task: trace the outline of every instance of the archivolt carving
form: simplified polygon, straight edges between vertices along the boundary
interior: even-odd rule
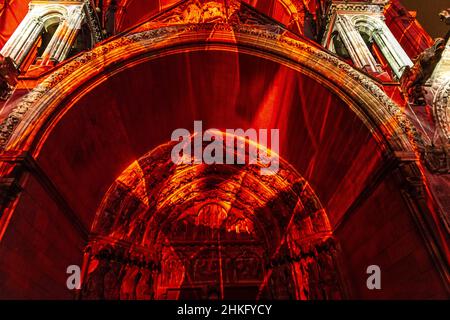
[[[277,174],[259,179],[258,169],[261,163],[238,167],[224,164],[212,165],[176,165],[171,160],[171,153],[174,143],[169,142],[154,149],[136,161],[119,176],[107,192],[97,212],[89,245],[91,264],[82,292],[85,299],[103,297],[138,298],[138,286],[148,291],[147,298],[164,299],[167,289],[195,286],[203,290],[202,296],[208,292],[207,286],[217,284],[220,268],[222,281],[229,287],[243,282],[260,287],[265,278],[270,279],[272,293],[275,297],[304,299],[311,298],[317,299],[340,298],[342,293],[336,258],[337,246],[332,237],[331,229],[326,212],[310,185],[284,160],[280,158],[280,169]],[[264,297],[269,293],[262,290],[257,296]],[[113,281],[108,281],[113,270]],[[141,281],[142,275],[146,275],[145,281]],[[224,146],[224,153],[229,152]]]
[[[173,24],[178,23],[203,23],[219,21],[227,21],[240,6],[240,1],[232,0],[228,6],[223,3],[216,2],[214,1],[203,3],[197,0],[193,0],[182,4],[174,9],[169,11],[167,14],[158,17],[157,21]]]

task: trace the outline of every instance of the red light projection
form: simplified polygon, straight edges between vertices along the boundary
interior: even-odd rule
[[[327,299],[341,297],[338,268],[335,261],[335,245],[327,215],[310,186],[286,161],[282,160],[277,175],[260,177],[258,165],[174,165],[170,158],[173,142],[156,148],[127,168],[109,189],[97,213],[90,242],[86,250],[86,258],[89,264],[82,294],[82,298],[133,299],[203,299],[226,298]]]
[[[389,299],[448,298],[449,260],[448,207],[448,154],[424,143],[435,131],[433,106],[408,105],[401,85],[391,76],[374,77],[322,47],[320,41],[326,15],[325,1],[304,0],[184,1],[96,1],[91,14],[99,14],[101,41],[93,48],[33,74],[20,70],[16,88],[6,86],[7,100],[0,102],[0,298],[81,299]],[[279,169],[272,175],[261,175],[262,163],[229,164],[173,163],[171,135],[177,128],[191,128],[195,120],[222,133],[229,129],[279,130]],[[429,44],[429,37],[394,0],[385,9],[386,22],[411,58]],[[371,290],[367,285],[367,266],[378,265],[382,273],[382,290]],[[82,289],[67,287],[66,269],[74,264],[82,269]],[[8,1],[0,10],[2,17],[26,11],[11,9],[28,1]],[[383,68],[391,69],[379,47],[372,48]],[[5,18],[8,22],[2,40],[18,19]],[[264,147],[246,139],[245,147]]]

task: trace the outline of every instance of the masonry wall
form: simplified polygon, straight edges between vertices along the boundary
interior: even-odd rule
[[[350,297],[361,299],[445,299],[449,298],[433,260],[427,250],[424,240],[420,234],[413,218],[406,205],[398,188],[389,175],[364,202],[359,208],[349,215],[348,219],[339,226],[335,234],[341,245],[343,252],[343,262],[346,267],[344,271],[351,291]],[[381,290],[368,290],[366,284],[366,267],[374,264],[381,267]]]

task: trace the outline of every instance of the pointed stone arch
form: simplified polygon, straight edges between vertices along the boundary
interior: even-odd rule
[[[327,87],[344,100],[369,128],[385,150],[413,151],[411,138],[418,138],[414,129],[395,103],[390,100],[374,81],[360,72],[306,40],[297,40],[284,35],[280,32],[268,31],[274,27],[264,25],[257,31],[250,26],[236,25],[221,26],[219,30],[212,24],[204,25],[180,25],[147,30],[138,30],[134,33],[109,42],[77,57],[61,66],[30,93],[10,114],[1,125],[0,146],[6,150],[33,145],[32,141],[48,123],[41,115],[45,114],[49,115],[58,108],[61,102],[71,96],[80,94],[79,89],[92,87],[107,79],[101,76],[104,71],[114,69],[118,72],[124,68],[123,61],[129,61],[130,65],[167,54],[177,53],[182,45],[187,50],[201,50],[208,47],[217,50],[241,50],[257,56],[266,56],[307,74]],[[211,39],[213,29],[215,33]]]
[[[367,127],[388,161],[390,171],[391,166],[399,166],[402,185],[402,190],[395,194],[405,193],[410,201],[413,213],[418,218],[421,229],[426,235],[430,249],[438,258],[444,277],[449,273],[445,270],[446,256],[445,245],[441,247],[435,246],[442,234],[430,232],[434,212],[428,211],[429,205],[415,151],[414,140],[420,143],[420,139],[397,105],[393,103],[373,80],[306,39],[293,37],[281,27],[269,24],[263,19],[256,19],[254,24],[246,25],[229,23],[193,24],[184,24],[154,27],[147,25],[128,34],[114,39],[63,64],[20,103],[2,124],[0,143],[3,149],[2,174],[8,177],[11,173],[19,175],[27,170],[38,170],[33,165],[33,159],[38,158],[47,139],[51,136],[58,124],[71,110],[76,111],[78,101],[96,88],[107,83],[110,78],[136,66],[185,52],[222,52],[243,53],[252,57],[265,59],[281,65],[311,78],[345,102],[345,107]],[[13,203],[3,215],[1,228],[2,236],[16,207]],[[79,226],[84,236],[82,223],[78,223],[79,217],[67,210],[70,221]],[[25,159],[13,156],[23,152],[27,155]],[[50,182],[45,186],[55,191]]]
[[[214,288],[223,300],[236,292],[244,285],[251,288],[246,298],[307,299],[339,299],[345,295],[341,279],[338,244],[333,235],[326,211],[309,183],[285,159],[279,159],[279,171],[261,180],[259,170],[265,166],[261,162],[237,166],[224,164],[198,165],[175,164],[171,158],[171,150],[176,143],[170,142],[159,146],[146,154],[126,168],[110,187],[97,211],[88,246],[89,255],[85,263],[87,273],[83,299],[111,297],[120,288],[120,299],[136,298],[136,294],[126,294],[136,291],[135,286],[144,286],[152,298],[163,299],[170,297],[170,291],[177,291],[180,297],[196,290],[195,299],[206,299]],[[116,287],[106,289],[103,284],[108,273],[114,266],[127,276],[113,278]],[[223,153],[237,155],[238,151],[223,145]],[[249,155],[249,145],[256,143],[245,139],[245,155]],[[152,281],[136,275],[139,268],[141,274],[150,274]],[[264,147],[257,143],[257,147],[260,152]]]

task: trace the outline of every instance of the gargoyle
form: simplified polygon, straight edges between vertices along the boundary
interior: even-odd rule
[[[414,61],[413,67],[406,67],[406,68],[400,80],[401,85],[404,91],[407,95],[409,101],[415,104],[421,105],[425,104],[424,93],[422,87],[431,76],[437,64],[440,60],[446,44],[446,39],[438,38],[432,46],[421,53]]]
[[[406,67],[404,72],[400,81],[402,87],[407,96],[409,101],[415,104],[424,105],[425,101],[424,92],[422,87],[431,76],[437,64],[440,60],[443,52],[450,36],[450,30],[444,38],[440,38],[436,39],[434,44],[419,55],[414,61],[414,67]],[[439,13],[440,20],[444,22],[448,25],[450,25],[450,8],[447,8]]]

